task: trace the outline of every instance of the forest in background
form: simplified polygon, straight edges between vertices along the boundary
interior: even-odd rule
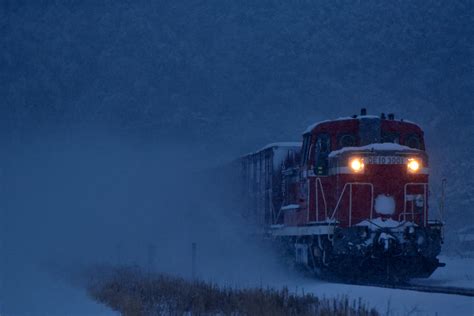
[[[439,193],[440,180],[445,176],[448,180],[445,220],[449,233],[472,223],[472,207],[474,203],[474,171],[473,42],[473,5],[471,1],[353,1],[166,1],[52,1],[2,0],[0,5],[0,134],[5,143],[25,144],[41,135],[64,135],[97,126],[128,138],[145,139],[158,147],[165,143],[197,146],[210,153],[218,164],[274,141],[299,140],[305,127],[315,121],[356,114],[362,106],[368,108],[370,114],[389,112],[418,123],[424,128],[431,161],[433,197]]]

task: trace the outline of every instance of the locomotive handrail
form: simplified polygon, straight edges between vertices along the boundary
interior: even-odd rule
[[[407,213],[412,215],[412,220],[414,221],[414,209],[413,200],[412,203],[412,209],[411,213],[409,212],[407,212],[407,190],[408,186],[422,186],[423,188],[423,224],[426,228],[427,224],[427,199],[428,201],[427,193],[427,189],[428,183],[416,183],[410,182],[412,183],[406,183],[404,186],[404,208],[403,212],[399,215],[399,221],[401,218],[403,214],[404,221],[406,221],[406,217]]]
[[[320,177],[316,178],[316,221],[319,221],[319,187],[321,187],[322,196],[324,204],[325,212],[325,219],[329,218],[328,217],[327,206],[327,204],[325,196],[324,189],[322,185],[321,179],[319,178]]]
[[[442,179],[441,192],[441,198],[439,208],[439,214],[441,222],[443,222],[444,216],[445,199],[445,195],[447,179],[445,178]]]
[[[355,185],[366,185],[370,187],[371,189],[371,196],[370,217],[371,221],[373,217],[373,210],[374,190],[373,185],[372,183],[360,182],[349,182],[344,184],[344,186],[337,203],[332,214],[331,219],[335,219],[335,216],[343,197],[346,189],[349,185],[349,191],[350,189],[349,196],[349,226],[352,226],[352,186]]]
[[[335,214],[338,208],[344,194],[347,186],[348,184],[347,182],[344,186],[337,203],[336,204],[336,205],[332,214],[331,219],[334,219],[335,218]]]

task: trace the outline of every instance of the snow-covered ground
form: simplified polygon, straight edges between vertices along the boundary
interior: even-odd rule
[[[474,258],[455,258],[443,256],[440,256],[440,261],[446,263],[446,266],[436,270],[430,278],[413,280],[412,283],[426,285],[447,286],[467,288],[474,288]]]
[[[428,293],[373,287],[327,283],[319,281],[315,282],[308,279],[298,285],[306,292],[311,292],[317,295],[329,297],[334,296],[347,296],[354,299],[360,298],[371,306],[375,307],[383,315],[436,315],[440,316],[445,315],[463,315],[470,316],[474,315],[474,297]],[[420,284],[474,288],[474,259],[466,259],[445,257],[441,257],[441,262],[446,262],[446,267],[440,268],[428,279],[422,279],[414,280],[413,283]]]
[[[445,315],[461,315],[472,316],[474,313],[474,298],[470,297],[409,291],[365,286],[347,285],[320,282],[316,283],[309,280],[299,286],[306,292],[311,292],[319,296],[331,297],[344,296],[354,299],[360,298],[370,306],[375,308],[383,315],[389,315],[393,316],[404,315],[436,315],[440,316]]]
[[[44,269],[33,264],[25,263],[16,263],[16,267],[5,267],[1,280],[0,297],[0,315],[11,316],[35,316],[39,315],[52,316],[83,316],[87,315],[94,316],[118,316],[118,313],[114,312],[106,306],[95,302],[88,296],[85,289],[78,286],[71,285],[68,281],[57,277],[45,271]]]
[[[429,293],[364,286],[340,284],[332,283],[289,273],[280,274],[270,271],[262,270],[262,280],[255,280],[256,284],[250,282],[244,286],[261,286],[281,287],[286,286],[292,291],[311,293],[321,297],[341,297],[346,296],[355,300],[360,299],[371,307],[375,307],[381,314],[394,316],[403,315],[462,315],[470,316],[474,315],[474,298],[462,296]],[[83,289],[76,288],[61,280],[57,280],[41,271],[35,271],[31,275],[37,277],[16,279],[22,282],[6,282],[10,290],[7,297],[3,296],[1,303],[4,315],[117,315],[105,306],[97,304],[88,297]],[[466,287],[474,288],[474,259],[466,259],[441,257],[441,261],[447,264],[445,268],[438,269],[431,278],[413,281],[418,284],[423,284]],[[28,299],[29,304],[25,305],[25,298],[21,295],[14,295],[17,291],[29,292]],[[18,302],[7,300],[13,297],[18,297]],[[15,275],[9,275],[13,281]]]
[[[441,316],[445,315],[468,316],[474,316],[474,298],[472,297],[421,292],[373,287],[332,283],[308,277],[303,277],[299,274],[295,274],[272,269],[258,271],[259,277],[253,276],[249,278],[247,282],[223,283],[220,285],[235,286],[268,286],[277,288],[286,287],[298,293],[313,293],[320,297],[347,297],[354,300],[360,299],[370,307],[374,307],[383,315],[395,316],[408,315],[417,316],[434,315]],[[446,267],[438,269],[430,279],[415,280],[414,283],[446,286],[473,287],[474,268],[474,259],[468,259],[441,257],[441,261],[446,263]],[[246,274],[251,274],[249,269],[248,273],[237,271],[236,279],[245,278]],[[97,312],[101,311],[105,316],[105,312],[99,308]],[[210,281],[216,281],[220,283],[218,278]]]
[[[227,279],[230,283],[221,285],[258,286],[280,288],[286,286],[292,291],[311,293],[321,297],[347,297],[354,300],[362,299],[368,306],[376,308],[382,315],[399,316],[411,315],[422,316],[430,315],[445,316],[474,316],[474,298],[465,296],[430,293],[365,286],[332,283],[309,277],[304,277],[300,274],[295,272],[291,273],[286,269],[279,269],[276,265],[272,266],[271,261],[263,260],[260,264],[263,268],[256,269],[246,265],[246,261],[241,263],[241,268],[234,267],[236,275],[232,276],[230,271],[226,270],[225,276],[211,280]],[[428,279],[412,281],[419,284],[429,284],[442,286],[473,287],[474,271],[474,259],[449,258],[441,256],[440,261],[446,263],[446,267],[440,268]],[[234,276],[234,282],[230,281]]]

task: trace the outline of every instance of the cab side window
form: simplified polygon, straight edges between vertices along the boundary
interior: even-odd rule
[[[421,142],[420,137],[416,134],[410,134],[412,135],[408,135],[405,140],[405,145],[411,148],[419,149],[423,149],[421,147]]]
[[[327,134],[319,134],[317,136],[315,150],[315,175],[328,175],[328,156],[331,150],[330,136]]]
[[[311,136],[312,135],[308,134],[304,136],[302,152],[302,164],[305,165],[306,165],[307,162],[309,157],[309,149],[311,141]]]

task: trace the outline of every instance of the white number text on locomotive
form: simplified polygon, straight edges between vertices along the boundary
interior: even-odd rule
[[[399,156],[369,156],[364,159],[364,161],[368,164],[406,164],[407,162],[407,158]]]

